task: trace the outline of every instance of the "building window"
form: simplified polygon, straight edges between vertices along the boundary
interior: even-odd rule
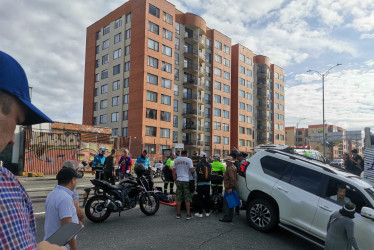
[[[245,62],[245,55],[241,54],[239,56],[239,60],[243,62]]]
[[[93,125],[97,125],[97,117],[93,117]]]
[[[245,110],[245,103],[239,102],[239,109]]]
[[[239,97],[244,98],[245,98],[245,91],[241,90],[239,90]]]
[[[252,105],[248,104],[246,104],[246,109],[248,112],[252,112]]]
[[[124,81],[124,88],[128,88],[129,86],[129,78],[125,78]]]
[[[224,70],[223,78],[229,80],[230,80],[230,73],[229,72],[225,72]]]
[[[220,76],[221,78],[222,74],[221,69],[217,68],[214,68],[214,71],[215,75]]]
[[[167,95],[161,94],[161,104],[170,105],[171,105],[171,97]]]
[[[131,45],[127,45],[129,46],[125,46],[125,56],[128,55],[130,55],[131,49]]]
[[[104,85],[102,85],[101,88],[101,94],[104,94],[108,92],[108,85],[106,84]]]
[[[229,132],[229,124],[223,123],[223,131],[228,132]]]
[[[128,127],[124,127],[123,130],[122,136],[128,136]]]
[[[130,13],[126,15],[126,23],[130,23],[132,18],[132,14]]]
[[[221,130],[221,123],[219,122],[214,122],[213,125],[213,129],[216,130]]]
[[[169,63],[163,61],[162,64],[162,71],[164,71],[170,73],[172,72],[172,65]]]
[[[221,50],[222,50],[222,43],[216,40],[215,41],[215,48]]]
[[[121,33],[119,33],[115,35],[114,38],[114,44],[115,44],[121,41]]]
[[[178,128],[178,117],[179,116],[175,115],[173,117],[173,127]]]
[[[145,150],[150,154],[156,154],[156,145],[154,144],[145,144]]]
[[[160,149],[159,154],[162,155],[163,155],[164,150],[170,149],[170,146],[168,145],[160,145]]]
[[[151,50],[159,51],[159,43],[153,40],[148,38],[148,48],[153,49]]]
[[[161,86],[165,88],[171,89],[171,83],[172,81],[168,79],[164,78],[162,78],[162,82]]]
[[[162,111],[161,112],[161,117],[160,117],[162,121],[165,121],[170,122],[171,118],[171,114],[170,112]]]
[[[247,148],[248,147],[252,147],[252,143],[251,140],[247,140],[246,143]]]
[[[117,59],[117,58],[121,57],[121,48],[118,49],[113,52],[113,59]]]
[[[179,80],[179,69],[176,69],[175,67],[174,72],[174,80],[180,81]]]
[[[124,68],[124,72],[126,72],[130,71],[130,61],[126,62],[125,61]]]
[[[120,64],[113,66],[113,75],[116,75],[120,73]]]
[[[220,95],[216,95],[215,93],[214,98],[215,102],[217,103],[221,103],[221,96]]]
[[[112,97],[112,107],[120,105],[119,104],[119,96],[115,96],[117,97]]]
[[[211,104],[211,95],[206,93],[205,94],[205,104]]]
[[[128,110],[124,110],[126,111],[123,111],[123,121],[127,121],[128,119]]]
[[[247,81],[246,85],[247,83],[247,88],[253,89],[252,88],[252,82],[248,81]]]
[[[252,135],[252,129],[250,128],[246,128],[246,134],[248,135]]]
[[[100,65],[100,59],[97,59],[95,62],[95,66],[97,69]]]
[[[212,62],[211,55],[210,53],[206,52],[206,54],[205,58],[206,62],[211,63]]]
[[[146,126],[146,128],[145,135],[148,136],[156,137],[157,133],[157,128],[155,127],[150,126]]]
[[[124,104],[128,104],[129,102],[129,94],[125,94],[123,97],[124,98],[123,103]]]
[[[173,110],[174,112],[178,112],[178,100],[174,99],[173,102]]]
[[[251,124],[252,122],[252,117],[251,116],[247,116],[246,119],[247,119],[247,123]]]
[[[218,90],[221,90],[221,83],[217,81],[215,81],[214,84],[214,88]]]
[[[94,94],[95,97],[99,95],[99,90],[100,89],[96,88],[95,87]]]
[[[180,34],[180,24],[176,22],[175,25],[175,32],[176,34]]]
[[[230,54],[230,47],[226,45],[224,45],[224,52],[228,54]]]
[[[284,96],[282,95],[280,95],[280,100],[284,101],[282,100],[284,100]]]
[[[175,53],[175,64],[178,65],[179,65],[179,54],[177,53]]]
[[[147,74],[147,82],[155,85],[158,85],[158,76],[148,73]]]
[[[101,31],[97,31],[96,34],[96,40],[99,40],[101,37]]]
[[[246,92],[247,98],[248,100],[252,100],[252,93],[247,92],[247,94]]]
[[[108,25],[104,27],[103,30],[103,35],[105,35],[109,33],[110,31],[110,25]]]
[[[239,134],[245,134],[245,128],[243,127],[239,127]]]
[[[241,115],[240,113],[239,118],[240,123],[241,122],[245,122],[245,115]]]
[[[246,60],[246,61],[248,65],[252,65],[252,59],[247,57]]]
[[[280,140],[284,140],[284,135],[280,135]]]
[[[100,45],[97,45],[96,48],[96,54],[99,54],[100,52]]]
[[[228,145],[229,143],[229,137],[223,137],[223,143],[224,145]]]
[[[112,136],[118,136],[118,128],[112,128]]]
[[[215,62],[222,63],[222,57],[220,55],[216,54],[215,55]]]
[[[105,124],[107,121],[107,116],[105,113],[104,115],[100,115],[100,124]]]
[[[148,66],[156,68],[158,68],[158,59],[150,56],[148,56]]]
[[[98,103],[96,102],[94,102],[94,111],[97,111],[98,109]]]
[[[179,38],[175,38],[175,49],[178,49],[179,51],[180,45],[180,39]]]
[[[109,38],[107,41],[106,39],[103,43],[103,50],[107,49],[109,46]]]
[[[148,30],[158,35],[159,35],[159,26],[156,24],[150,21],[148,23]]]
[[[162,45],[162,53],[166,55],[171,57],[172,55],[172,48],[168,47],[169,46]]]
[[[211,39],[207,38],[206,41],[206,45],[207,49],[211,49],[212,45],[212,43]]]
[[[157,120],[157,110],[148,108],[146,110],[146,118],[153,119]]]
[[[227,93],[230,93],[230,86],[225,84],[223,84],[223,91]]]
[[[163,12],[163,21],[164,21],[172,25],[173,23],[173,16],[165,12]]]
[[[163,38],[167,38],[165,39],[172,41],[173,35],[173,33],[172,32],[168,30],[163,28]]]
[[[249,69],[247,69],[247,76],[252,76],[252,71]]]
[[[131,37],[131,28],[130,28],[126,30],[125,33],[125,40],[132,38]]]
[[[275,98],[278,99],[279,99],[279,93],[275,93]]]
[[[243,74],[245,74],[245,68],[242,66],[239,67],[239,72]]]
[[[211,114],[211,109],[207,107],[205,107],[205,118],[210,118]]]
[[[241,78],[239,78],[239,84],[243,86],[245,86],[245,79]]]
[[[223,98],[223,103],[224,105],[228,105],[229,107],[230,103],[230,98],[224,97]]]
[[[148,91],[147,92],[147,101],[157,102],[157,94],[156,92]]]
[[[239,139],[239,146],[243,147],[244,145],[245,147],[245,140],[243,139]]]
[[[117,112],[115,112],[111,114],[111,122],[118,122],[119,118],[119,113]]]
[[[214,116],[221,117],[221,109],[215,108],[214,109]]]
[[[102,57],[102,65],[106,64],[107,62],[108,64],[109,59],[109,55],[107,54],[103,56]]]
[[[107,99],[103,100],[101,100],[100,103],[100,109],[104,109],[107,108]]]
[[[224,65],[228,67],[230,67],[230,60],[229,60],[225,58],[224,61]]]
[[[160,14],[160,12],[159,8],[158,8],[151,4],[149,4],[149,14],[153,15],[159,18]]]
[[[223,110],[223,117],[229,119],[229,111]]]
[[[216,144],[221,144],[221,137],[219,136],[214,136],[213,139],[213,143]]]

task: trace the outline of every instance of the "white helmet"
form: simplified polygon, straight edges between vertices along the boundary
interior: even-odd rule
[[[100,147],[99,150],[99,154],[104,154],[107,150],[108,149],[104,147]]]

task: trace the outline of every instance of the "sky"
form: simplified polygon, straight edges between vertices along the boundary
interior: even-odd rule
[[[170,0],[181,12],[191,12],[203,17],[209,28],[215,29],[232,38],[233,45],[239,43],[250,49],[255,53],[268,56],[273,64],[277,64],[285,70],[286,74],[285,78],[286,126],[295,126],[298,122],[300,127],[322,123],[322,78],[316,73],[307,73],[308,69],[323,73],[338,63],[343,65],[331,69],[325,78],[325,123],[340,126],[349,130],[361,130],[366,127],[374,128],[374,0],[296,0],[292,1],[280,0]],[[54,120],[63,122],[82,123],[86,28],[125,2],[117,0],[92,0],[88,1],[78,0],[1,0],[0,5],[0,29],[3,33],[0,37],[0,49],[17,59],[24,68],[33,89],[32,102]]]

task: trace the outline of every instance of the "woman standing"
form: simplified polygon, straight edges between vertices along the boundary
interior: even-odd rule
[[[327,233],[325,245],[325,250],[351,250],[353,246],[354,250],[359,250],[356,240],[354,236],[354,224],[353,220],[356,207],[354,203],[348,203],[343,206],[343,208],[338,211],[334,212],[331,216],[329,222],[327,226]]]

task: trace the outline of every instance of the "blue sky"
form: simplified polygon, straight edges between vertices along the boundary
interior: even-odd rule
[[[233,44],[240,43],[250,49],[256,54],[268,55],[272,62],[284,68],[286,72],[286,126],[295,126],[300,119],[304,118],[299,127],[322,123],[322,106],[321,79],[315,74],[305,73],[309,68],[323,73],[332,66],[340,62],[342,65],[331,70],[325,81],[325,122],[353,130],[371,127],[374,131],[374,0],[297,0],[293,1],[275,0],[208,0],[204,1],[190,0],[170,0],[182,12],[191,12],[202,16],[210,28],[216,29],[232,38]],[[0,4],[0,28],[3,34],[0,40],[0,49],[10,54],[21,62],[33,87],[33,102],[55,120],[67,122],[80,123],[82,114],[86,27],[121,5],[126,1],[119,0],[108,1],[102,0],[67,0],[63,1],[51,0],[2,0]]]

